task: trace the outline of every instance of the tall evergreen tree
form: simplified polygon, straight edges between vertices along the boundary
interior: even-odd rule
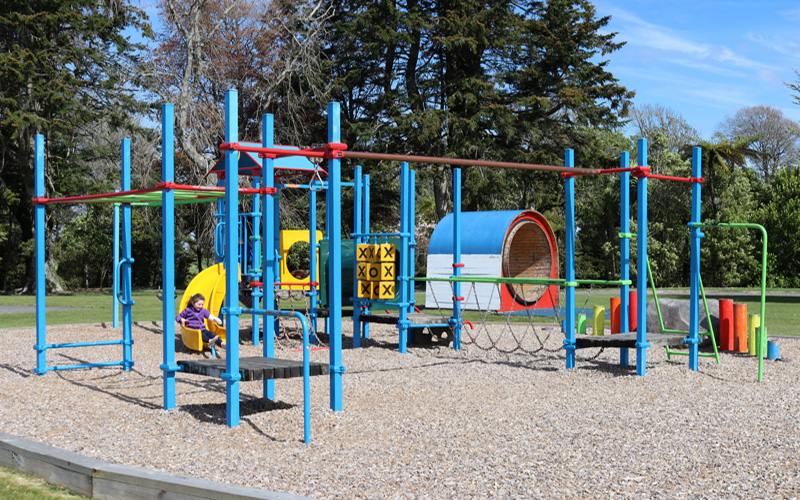
[[[438,0],[381,1],[341,0],[331,21],[330,59],[335,88],[346,115],[345,140],[355,148],[480,159],[537,162],[561,162],[564,146],[577,147],[587,143],[578,126],[616,127],[624,116],[633,93],[622,87],[597,57],[609,55],[623,45],[614,41],[615,34],[600,34],[610,18],[598,18],[590,2],[559,0],[526,2],[522,4],[508,0],[470,1]],[[544,194],[529,186],[545,177],[485,169],[465,169],[464,204],[469,210],[534,205],[544,210],[559,203],[561,198]],[[421,188],[432,194],[439,219],[449,210],[449,180],[443,167],[419,173]],[[546,180],[560,185],[556,176],[548,175]]]
[[[113,128],[124,125],[137,107],[132,78],[137,53],[142,47],[130,41],[125,32],[129,29],[140,29],[147,35],[150,29],[143,12],[123,0],[92,1],[86,0],[30,1],[8,0],[0,3],[0,159],[0,215],[7,226],[7,238],[12,241],[11,252],[27,249],[27,271],[23,273],[7,267],[15,256],[6,252],[0,265],[4,278],[13,274],[14,280],[4,282],[4,286],[23,287],[32,277],[29,248],[33,237],[33,143],[35,134],[45,134],[46,140],[48,195],[59,195],[58,189],[71,189],[70,194],[85,192],[89,187],[83,181],[86,176],[84,162],[96,153],[82,139],[87,125],[103,121]],[[49,272],[52,277],[52,261],[48,261]]]

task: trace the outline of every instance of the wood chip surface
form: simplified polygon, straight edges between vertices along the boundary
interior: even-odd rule
[[[177,373],[176,409],[163,411],[162,332],[160,323],[136,323],[133,329],[135,366],[128,372],[115,367],[35,373],[35,329],[0,329],[0,418],[2,431],[106,461],[232,484],[325,499],[356,499],[703,498],[716,499],[797,498],[800,490],[800,340],[779,339],[782,361],[765,361],[765,380],[757,382],[757,359],[741,353],[723,353],[721,366],[709,358],[700,358],[700,372],[690,372],[686,355],[667,360],[664,348],[648,349],[646,377],[635,375],[635,352],[631,351],[631,367],[619,367],[619,349],[580,349],[576,369],[566,370],[561,333],[543,329],[513,338],[502,324],[476,333],[476,342],[456,351],[446,346],[410,347],[406,355],[398,353],[396,328],[371,324],[371,337],[361,349],[352,349],[350,323],[346,321],[343,359],[347,370],[343,377],[344,412],[329,410],[329,377],[312,377],[312,443],[303,444],[303,379],[276,380],[276,400],[264,400],[262,382],[241,383],[241,426],[227,428],[224,380]],[[49,327],[48,342],[78,342],[120,339],[122,330],[99,324]],[[47,355],[49,365],[121,360],[122,346],[50,350]],[[277,340],[277,357],[302,360],[298,339]],[[535,353],[486,350],[477,346],[512,350],[520,341],[528,352],[541,348],[537,336],[546,348]],[[243,334],[241,357],[261,354]],[[178,349],[177,359],[201,359],[204,355]],[[328,351],[314,351],[311,359],[327,363]]]

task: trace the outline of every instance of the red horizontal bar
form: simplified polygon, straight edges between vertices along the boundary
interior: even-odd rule
[[[259,287],[263,286],[263,283],[259,281],[253,281],[249,282],[249,285],[253,287]]]
[[[451,299],[454,301],[463,301],[465,300],[463,296],[455,296]]]
[[[452,266],[454,268],[461,268],[465,267],[465,264],[463,263],[453,263]]]
[[[343,143],[328,143],[325,147],[294,150],[245,145],[238,143],[223,143],[219,146],[222,151],[232,150],[258,153],[260,157],[273,158],[297,156],[301,156],[313,158],[334,159],[338,159],[343,157],[343,152],[348,146]]]
[[[318,282],[301,283],[283,282],[276,282],[275,281],[274,286],[290,286],[311,287],[316,287],[318,286]]]
[[[699,177],[701,178],[690,177],[688,178],[655,174],[647,174],[646,177],[650,178],[668,180],[683,182],[689,182],[693,183],[695,182],[700,183],[704,183],[705,178]]]

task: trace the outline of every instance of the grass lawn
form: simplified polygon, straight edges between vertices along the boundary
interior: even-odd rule
[[[106,292],[79,292],[49,296],[46,302],[48,307],[67,307],[76,309],[47,312],[47,325],[112,322],[112,299],[110,291]],[[766,306],[767,326],[769,335],[800,335],[800,292],[795,296],[786,292],[798,292],[798,290],[767,290]],[[162,303],[157,297],[157,290],[138,290],[133,292],[133,321],[160,321],[162,317]],[[727,292],[757,292],[758,289],[735,289],[728,290],[710,289],[706,291],[708,299],[731,298],[736,302],[747,303],[748,313],[760,313],[759,295],[737,296],[728,296]],[[610,291],[595,291],[591,294],[579,290],[576,294],[576,307],[592,309],[598,305],[608,309],[611,295]],[[5,328],[35,326],[35,313],[31,313],[4,314],[0,315],[0,327]],[[35,300],[33,295],[0,295],[0,305],[35,306]],[[659,290],[659,299],[668,298],[687,299],[686,289]],[[474,322],[480,321],[480,313],[466,311],[463,316],[466,320]],[[425,296],[424,292],[416,292],[417,304],[424,309]],[[553,318],[537,317],[535,321],[541,323],[554,323]],[[501,322],[506,320],[501,315],[490,315],[488,320]],[[512,316],[511,321],[524,322],[528,319],[523,316]],[[176,302],[176,314],[178,311],[177,302],[182,294],[182,290],[178,290]],[[425,310],[432,314],[440,314],[435,310]],[[288,302],[280,306],[288,309]],[[771,292],[783,294],[769,296]],[[563,291],[561,297],[563,314]]]
[[[0,498],[19,500],[73,500],[87,498],[76,494],[67,489],[50,485],[39,479],[2,468],[0,468]]]

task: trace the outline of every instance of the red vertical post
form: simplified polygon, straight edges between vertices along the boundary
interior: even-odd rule
[[[637,291],[629,291],[629,332],[636,332],[638,325],[638,314],[637,303],[638,295]]]
[[[720,350],[725,351],[730,351],[734,350],[734,325],[733,300],[729,299],[721,299],[719,302],[719,320],[720,342]]]
[[[620,333],[620,309],[621,299],[618,297],[612,297],[610,300],[611,322],[611,334],[616,334]]]
[[[734,317],[734,349],[738,352],[748,352],[747,337],[747,330],[748,326],[747,321],[747,304],[734,303],[733,307]]]

